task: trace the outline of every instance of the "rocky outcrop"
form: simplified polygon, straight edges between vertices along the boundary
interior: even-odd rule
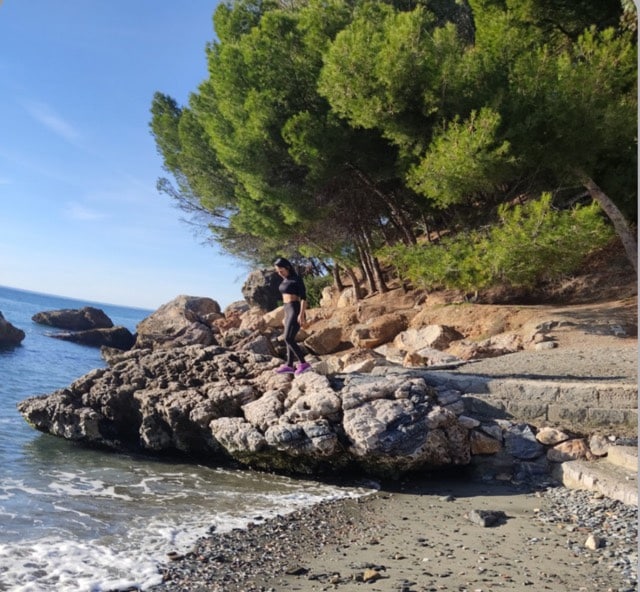
[[[103,329],[113,327],[113,322],[102,310],[91,306],[87,306],[80,309],[64,309],[39,312],[32,316],[32,321],[36,323],[50,326],[71,331],[80,331],[94,329]]]
[[[469,465],[485,474],[510,470],[516,479],[549,474],[551,463],[590,456],[586,441],[544,428],[539,430],[528,424],[470,414],[463,393],[433,379],[426,370],[401,369],[396,366],[375,366],[372,373],[356,372],[325,375],[311,371],[296,377],[275,374],[273,370],[282,360],[250,351],[232,351],[219,346],[190,345],[178,348],[135,349],[125,352],[109,351],[109,367],[94,370],[65,388],[46,396],[34,397],[19,403],[19,411],[35,429],[88,445],[116,450],[163,454],[185,453],[195,460],[218,465],[232,463],[240,466],[298,474],[359,473],[386,478],[426,469]],[[367,349],[363,362],[374,353]]]
[[[437,393],[420,377],[405,375],[376,377],[363,375],[347,376],[337,380],[312,372],[293,378],[272,373],[281,360],[249,352],[231,352],[218,346],[193,346],[155,350],[134,350],[110,356],[110,367],[96,370],[48,396],[28,399],[18,409],[35,429],[94,446],[159,453],[184,452],[217,463],[233,460],[247,466],[298,473],[362,469],[369,474],[389,476],[423,468],[469,463],[469,430],[450,409],[442,405]]]
[[[182,295],[163,305],[159,309],[139,323],[136,328],[137,332],[136,347],[141,349],[150,348],[154,349],[179,347],[196,344],[203,345],[209,345],[217,343],[214,335],[219,331],[215,323],[223,318],[219,304],[211,298],[197,297]]]
[[[96,329],[73,332],[52,333],[49,337],[93,347],[106,347],[115,348],[121,350],[129,350],[134,345],[136,338],[127,328],[120,326],[104,329]]]
[[[33,322],[67,330],[66,332],[49,333],[48,336],[64,341],[68,341],[92,347],[108,347],[123,350],[129,350],[135,343],[135,337],[127,328],[120,326],[115,327],[111,319],[100,309],[88,306],[80,309],[63,309],[36,313],[32,318]]]
[[[599,447],[563,432],[534,428],[551,422],[552,415],[568,417],[557,409],[555,389],[538,383],[535,400],[517,398],[521,383],[432,371],[466,364],[467,356],[478,359],[529,348],[550,339],[547,325],[537,325],[518,335],[507,321],[479,327],[476,333],[464,332],[458,317],[469,312],[467,308],[452,309],[445,323],[436,323],[424,306],[424,295],[400,294],[395,308],[368,302],[308,310],[309,325],[297,335],[309,352],[314,371],[297,377],[276,375],[272,370],[283,362],[282,307],[267,312],[260,307],[236,304],[222,314],[214,299],[180,296],[140,323],[136,342],[129,352],[102,347],[108,367],[94,371],[49,396],[30,398],[18,406],[25,419],[39,430],[94,446],[159,454],[180,452],[213,464],[233,462],[243,466],[301,474],[346,471],[388,477],[431,467],[470,465],[482,472],[510,470],[516,479],[548,473],[550,463],[597,455]]]
[[[241,289],[243,297],[250,306],[259,308],[265,311],[270,311],[277,308],[282,298],[279,292],[278,287],[282,280],[274,270],[257,270],[250,273],[247,278]]]
[[[22,330],[14,326],[4,318],[2,312],[0,312],[0,347],[9,347],[19,345],[21,344],[25,337],[25,332]]]

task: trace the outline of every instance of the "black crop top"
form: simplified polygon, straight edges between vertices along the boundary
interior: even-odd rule
[[[280,284],[279,289],[280,293],[285,294],[289,294],[297,296],[302,300],[306,300],[306,290],[305,285],[301,277],[297,275],[286,277]]]

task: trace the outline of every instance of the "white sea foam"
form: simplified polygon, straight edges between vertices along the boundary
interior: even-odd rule
[[[115,485],[108,485],[103,482],[96,480],[76,480],[78,481],[56,482],[51,484],[50,489],[57,495],[65,497],[70,496],[80,497],[83,496],[95,498],[96,497],[104,497],[112,499],[117,499],[125,501],[134,501],[133,497],[118,492]]]
[[[27,485],[24,481],[8,478],[2,480],[0,487],[0,500],[9,498],[18,493],[26,494],[30,496],[44,496],[48,495],[48,491],[32,486],[34,485]]]
[[[188,464],[140,458],[89,450],[63,440],[35,432],[18,413],[16,404],[33,395],[53,393],[93,369],[105,365],[98,350],[44,336],[45,329],[31,322],[32,316],[39,311],[78,308],[76,301],[0,288],[0,308],[14,325],[27,328],[28,336],[20,348],[0,352],[0,592],[96,592],[136,586],[146,588],[160,581],[158,565],[166,560],[168,551],[187,551],[197,538],[213,528],[220,532],[243,526],[261,516],[265,518],[334,497],[365,494],[367,489],[345,489],[248,472],[220,471]],[[147,312],[101,306],[116,324],[134,329]]]
[[[99,544],[65,540],[56,538],[46,538],[12,545],[0,545],[0,590],[5,586],[13,592],[36,592],[64,590],[70,592],[98,592],[115,588],[133,586],[148,587],[161,581],[157,568],[160,557],[140,551],[133,553],[121,550],[117,551]]]
[[[197,539],[211,531],[222,532],[245,527],[258,516],[266,519],[277,514],[283,514],[330,499],[361,496],[373,491],[368,485],[361,488],[342,488],[245,472],[201,471],[177,472],[145,477],[127,486],[128,495],[117,495],[110,499],[107,494],[113,488],[85,475],[58,474],[57,478],[67,479],[69,483],[77,481],[83,486],[59,489],[72,494],[65,504],[64,498],[56,496],[53,505],[58,513],[58,528],[32,529],[28,538],[0,545],[0,590],[7,589],[13,592],[96,592],[136,586],[145,589],[160,582],[159,567],[170,551],[187,552]],[[141,494],[146,503],[128,503],[134,490]],[[85,486],[90,483],[93,490],[101,494],[94,503],[82,504],[93,500]],[[211,476],[217,481],[229,482],[235,486],[214,489]]]

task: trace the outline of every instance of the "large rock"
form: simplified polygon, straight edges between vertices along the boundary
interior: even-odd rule
[[[348,457],[342,454],[338,435],[335,429],[327,420],[320,419],[311,421],[302,421],[298,423],[291,423],[281,422],[269,427],[264,437],[271,448],[285,458],[290,460],[277,468],[286,468],[287,464],[294,465],[296,461],[301,461],[298,472],[309,473],[314,472],[326,462],[333,468],[344,466],[348,461]]]
[[[342,340],[342,327],[335,325],[328,325],[316,331],[307,338],[304,343],[307,348],[318,355],[324,355],[336,352],[340,347]]]
[[[279,307],[272,309],[265,314],[263,312],[262,318],[262,322],[260,326],[265,328],[278,329],[282,330],[285,315],[284,314],[284,306],[279,306]]]
[[[337,299],[336,308],[340,309],[341,308],[352,307],[356,305],[358,301],[356,297],[355,291],[353,287],[348,287],[341,292]]]
[[[137,325],[137,331],[136,348],[164,348],[179,347],[196,344],[201,345],[210,345],[216,343],[214,332],[218,330],[215,326],[216,321],[222,318],[221,310],[219,304],[210,298],[181,295],[163,305],[156,311]]]
[[[283,412],[281,416],[282,423],[293,424],[326,419],[334,424],[340,421],[342,416],[342,399],[334,390],[327,377],[311,372],[302,379],[293,381],[285,399],[283,403]]]
[[[443,366],[456,365],[462,362],[460,359],[455,356],[445,353],[437,349],[426,347],[415,351],[411,351],[406,354],[403,360],[403,365],[407,367],[434,366]]]
[[[360,347],[369,349],[373,349],[394,339],[396,335],[405,329],[407,324],[406,317],[400,314],[394,313],[390,313],[379,317],[374,318],[363,324],[356,326],[351,333],[350,340],[355,347]]]
[[[462,340],[452,343],[449,352],[461,359],[466,360],[475,360],[484,358],[497,357],[522,350],[523,344],[521,336],[517,334],[508,332],[496,335],[480,341],[475,342],[467,340]]]
[[[393,341],[393,345],[398,349],[407,352],[417,351],[426,348],[431,348],[439,350],[446,350],[452,342],[465,338],[455,328],[442,325],[429,325],[421,328],[410,328],[396,335]]]
[[[537,441],[531,426],[524,424],[518,424],[510,427],[504,434],[504,440],[507,451],[515,458],[525,460],[531,460],[541,456],[545,450],[543,446]]]
[[[2,311],[0,313],[0,347],[13,346],[18,345],[25,339],[25,331],[15,327],[3,317]]]
[[[586,459],[587,460],[592,460],[596,457],[591,452],[585,440],[581,438],[577,438],[568,441],[562,442],[549,449],[547,452],[547,457],[550,461],[557,462],[561,462]]]
[[[94,329],[105,329],[113,327],[113,322],[102,310],[91,306],[87,306],[80,309],[64,309],[49,311],[42,311],[32,316],[32,321],[36,323],[50,326],[71,331],[80,331]]]
[[[241,291],[243,296],[248,304],[253,307],[258,307],[266,311],[270,311],[278,307],[282,297],[279,292],[278,287],[282,279],[275,271],[264,269],[254,271],[249,274],[242,287]]]
[[[469,431],[452,411],[441,406],[433,389],[422,379],[405,373],[397,377],[352,375],[339,382],[310,371],[296,378],[273,373],[280,360],[246,351],[230,351],[218,346],[190,346],[166,349],[134,349],[118,354],[111,351],[107,368],[95,370],[48,396],[30,398],[19,405],[20,412],[36,429],[76,441],[122,451],[143,451],[155,453],[182,452],[214,463],[239,462],[247,466],[304,474],[341,470],[363,470],[374,476],[397,476],[407,471],[469,462]]]
[[[127,350],[132,348],[136,339],[134,335],[125,327],[120,326],[104,329],[96,329],[72,332],[54,333],[49,336],[59,339],[93,347],[102,347],[115,348],[121,350]]]
[[[382,344],[376,348],[376,352],[385,357],[389,362],[400,364],[406,367],[447,366],[456,365],[463,362],[460,358],[444,351],[455,341],[462,339],[462,335],[452,327],[434,324],[405,330],[395,335],[392,342]]]
[[[422,378],[411,378],[402,375],[383,379],[356,377],[346,382],[342,397],[344,412],[344,430],[351,443],[352,453],[358,457],[366,467],[375,467],[375,473],[390,475],[420,468],[467,464],[470,459],[469,432],[458,420],[455,414],[439,405],[436,393]]]
[[[319,304],[321,308],[334,308],[337,300],[341,294],[334,284],[324,287],[321,292],[321,298]]]
[[[222,317],[215,320],[214,323],[215,327],[222,333],[226,333],[227,331],[240,328],[243,316],[249,311],[249,305],[244,301],[238,301],[227,306]]]

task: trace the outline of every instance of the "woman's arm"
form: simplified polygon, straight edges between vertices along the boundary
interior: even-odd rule
[[[306,324],[306,304],[307,306],[306,300],[302,299],[300,301],[300,312],[298,317],[298,321],[301,327],[304,327]]]

